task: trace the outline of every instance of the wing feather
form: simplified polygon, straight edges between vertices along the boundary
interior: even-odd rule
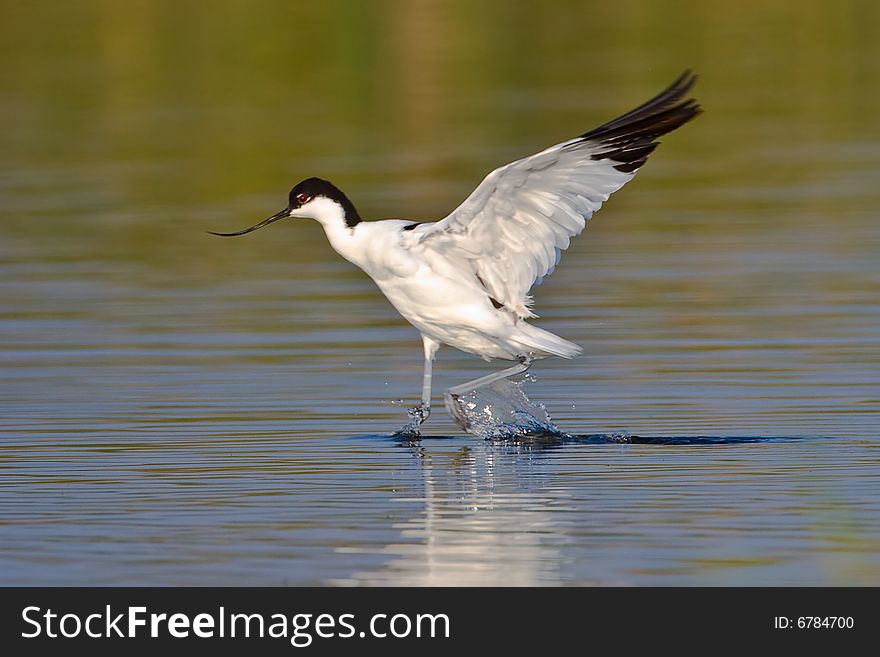
[[[669,87],[647,102],[621,116],[579,136],[497,169],[488,175],[463,203],[442,221],[420,225],[417,238],[420,245],[468,261],[490,296],[522,317],[534,316],[530,310],[530,289],[553,271],[571,238],[583,230],[587,221],[615,191],[631,180],[658,144],[657,138],[676,129],[696,116],[702,110],[694,99],[683,99],[696,82],[696,76],[687,70]]]

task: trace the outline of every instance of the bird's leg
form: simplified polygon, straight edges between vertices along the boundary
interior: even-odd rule
[[[426,358],[424,365],[422,391],[421,401],[420,405],[412,409],[418,417],[420,424],[427,420],[431,412],[431,395],[432,367],[433,363],[432,359]]]
[[[460,399],[461,395],[481,389],[496,382],[527,371],[533,362],[531,355],[518,356],[518,364],[495,373],[490,374],[468,382],[449,388],[444,397],[446,408],[461,427],[467,430],[470,423],[467,414],[463,408]]]
[[[495,382],[527,371],[531,365],[532,359],[526,356],[520,356],[518,364],[511,367],[450,388],[449,387],[448,393],[455,396],[459,396],[467,392],[478,390]]]
[[[420,405],[410,410],[409,414],[411,419],[411,426],[415,431],[430,416],[431,412],[432,366],[434,358],[439,347],[439,343],[423,334],[424,355],[425,359],[424,364],[423,380],[421,401]]]

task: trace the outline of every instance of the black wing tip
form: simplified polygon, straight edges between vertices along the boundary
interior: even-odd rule
[[[684,98],[698,80],[698,76],[688,68],[668,87],[646,102],[632,110],[580,136],[578,142],[590,141],[609,149],[591,156],[593,160],[610,159],[620,163],[614,166],[619,171],[630,173],[635,171],[645,163],[648,155],[658,146],[657,138],[673,131],[696,117],[703,109],[694,98]]]
[[[679,96],[683,95],[692,89],[699,79],[699,74],[694,73],[692,69],[686,68],[670,86],[667,90],[677,89]]]
[[[649,100],[630,111],[580,135],[580,139],[599,141],[603,142],[618,137],[624,136],[630,128],[638,128],[640,123],[653,118],[661,118],[668,112],[675,110],[680,110],[687,115],[685,122],[700,113],[702,109],[694,98],[683,100],[685,96],[694,86],[700,77],[688,69],[681,74],[665,89]],[[677,124],[659,134],[663,134],[674,129],[681,124]]]

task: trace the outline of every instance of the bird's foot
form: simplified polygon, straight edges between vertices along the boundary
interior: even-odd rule
[[[446,408],[457,424],[465,431],[470,431],[471,427],[471,421],[470,416],[461,399],[460,395],[449,392],[445,392],[444,399]]]
[[[427,420],[431,413],[430,407],[421,404],[418,406],[407,410],[409,421],[394,434],[394,438],[401,438],[412,439],[420,437],[420,426]]]
[[[423,404],[410,409],[407,412],[410,420],[407,426],[412,426],[417,430],[419,426],[425,422],[431,416],[431,411],[430,407]]]

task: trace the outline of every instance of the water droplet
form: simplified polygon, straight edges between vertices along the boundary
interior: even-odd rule
[[[463,395],[459,398],[458,406],[465,418],[456,418],[460,425],[468,431],[481,437],[489,439],[514,439],[530,435],[565,435],[552,422],[543,404],[532,402],[523,391],[524,379],[516,382],[503,380],[475,391]]]

